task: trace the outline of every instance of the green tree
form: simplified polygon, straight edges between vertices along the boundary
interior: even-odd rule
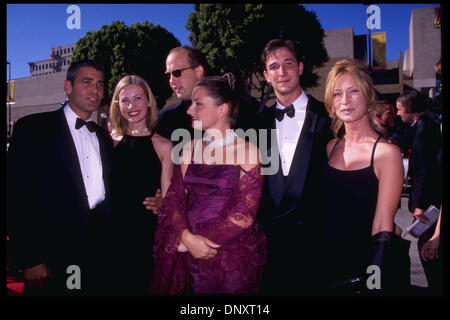
[[[114,21],[109,25],[103,25],[100,29],[88,33],[82,38],[78,40],[73,56],[73,62],[85,59],[93,59],[103,64],[105,68],[105,97],[104,102],[109,106],[117,82],[126,74],[137,74],[146,80],[156,98],[159,107],[163,106],[172,93],[164,74],[165,70],[165,58],[169,50],[181,44],[169,31],[159,25],[155,25],[147,21],[143,23],[135,23],[129,27],[122,22],[118,21]]]
[[[234,72],[246,94],[258,92],[261,99],[269,87],[261,76],[262,68],[260,61],[261,52],[267,42],[271,39],[280,37],[293,40],[296,44],[305,66],[301,82],[303,88],[309,88],[317,85],[318,76],[313,72],[314,68],[322,66],[329,58],[323,43],[324,32],[314,12],[305,10],[303,6],[295,4],[195,4],[193,12],[189,15],[186,27],[190,32],[189,41],[204,52],[213,73]]]

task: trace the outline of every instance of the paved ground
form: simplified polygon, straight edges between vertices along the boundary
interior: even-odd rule
[[[417,247],[417,239],[406,233],[405,239],[411,241],[410,253],[411,265],[411,285],[418,287],[427,287],[428,285],[423,269],[420,259]],[[397,212],[395,219],[396,224],[401,228],[404,229],[412,223],[413,217],[411,213],[409,212],[407,204],[409,199],[406,197],[402,197],[401,202],[401,208]]]

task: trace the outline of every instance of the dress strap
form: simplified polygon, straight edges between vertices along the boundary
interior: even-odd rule
[[[337,145],[340,141],[340,139],[338,139],[332,149],[329,156],[328,157],[328,161],[330,159]]]
[[[379,135],[379,136],[374,145],[373,148],[371,156],[371,161],[370,166],[373,166],[374,158],[375,151],[377,143],[378,143],[382,136],[383,135]]]
[[[239,165],[240,171],[241,169],[244,173],[248,173],[248,171],[243,168]]]
[[[153,134],[154,136],[155,131],[152,131],[149,137],[150,138],[152,138]]]

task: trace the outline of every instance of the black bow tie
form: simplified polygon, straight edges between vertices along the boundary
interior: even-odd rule
[[[95,132],[96,130],[97,125],[92,121],[87,121],[87,122],[81,119],[82,118],[77,118],[76,120],[75,129],[79,129],[85,125],[86,125],[87,129],[91,132]]]
[[[286,113],[288,117],[293,118],[295,115],[295,109],[292,103],[291,105],[282,109],[276,109],[275,112],[275,117],[279,120],[277,121],[282,121],[284,117],[284,116]]]

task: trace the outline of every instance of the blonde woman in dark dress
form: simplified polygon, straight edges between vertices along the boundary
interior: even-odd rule
[[[327,144],[328,165],[325,170],[324,184],[326,191],[328,209],[325,219],[325,234],[324,238],[325,254],[330,271],[326,274],[331,294],[354,294],[358,292],[388,293],[390,289],[399,285],[400,279],[393,276],[393,253],[392,248],[396,242],[394,218],[402,191],[404,173],[401,154],[398,147],[388,142],[374,124],[371,116],[375,103],[375,93],[366,65],[359,61],[351,59],[344,59],[336,63],[329,72],[326,84],[325,105],[332,119],[332,127],[335,138]],[[372,266],[379,266],[381,273],[381,283],[377,283],[375,278],[367,279],[373,272]],[[352,285],[359,283],[359,288]],[[366,291],[373,288],[376,291]]]
[[[173,169],[171,157],[172,142],[155,133],[157,124],[157,111],[156,102],[149,86],[144,79],[136,75],[127,75],[118,82],[115,89],[110,109],[110,114],[115,131],[112,135],[114,142],[111,184],[114,228],[116,243],[115,251],[117,255],[117,276],[114,280],[118,295],[143,295],[148,293],[153,269],[152,250],[159,206],[168,189]]]

